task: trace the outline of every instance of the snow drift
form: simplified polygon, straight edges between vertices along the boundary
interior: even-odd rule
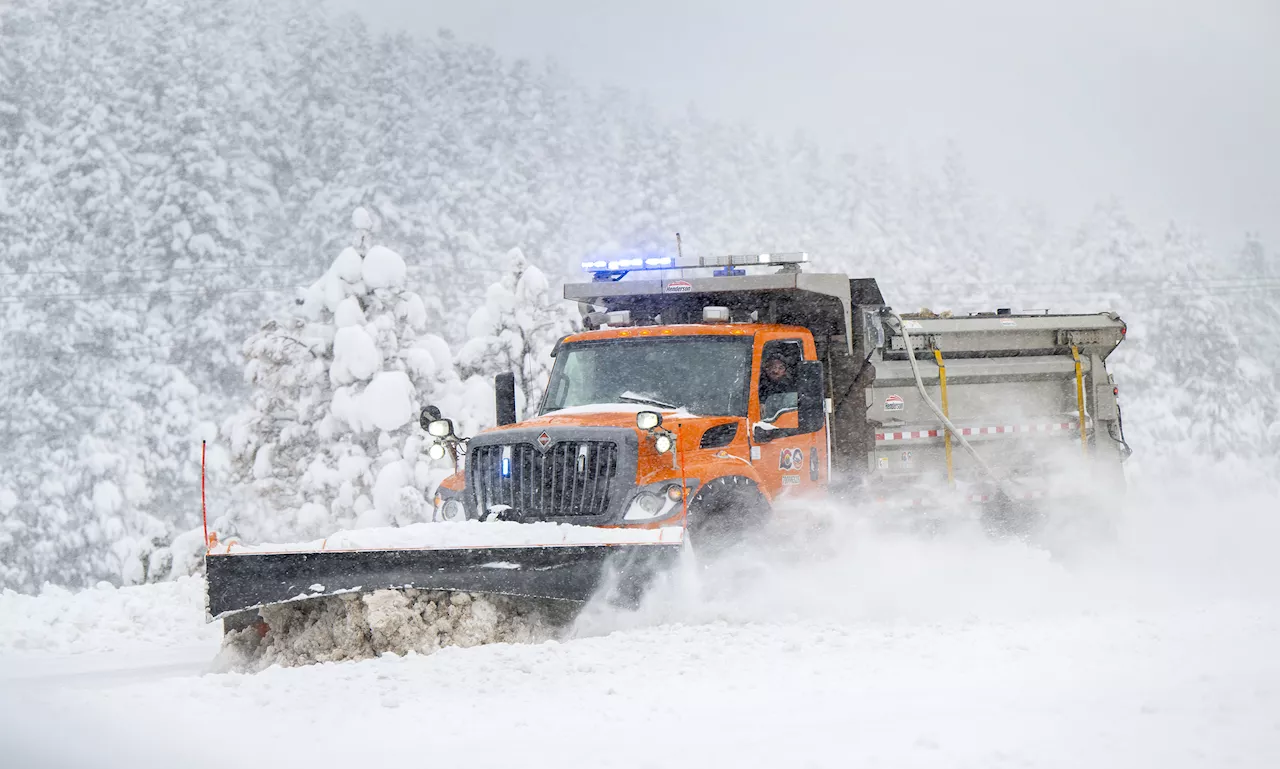
[[[564,603],[488,595],[411,590],[381,590],[363,594],[349,594],[265,607],[260,612],[264,625],[252,625],[227,634],[215,667],[225,670],[256,671],[275,665],[292,666],[312,663],[369,659],[385,654],[431,654],[446,646],[470,647],[492,643],[533,643],[557,637],[572,618],[573,607]]]

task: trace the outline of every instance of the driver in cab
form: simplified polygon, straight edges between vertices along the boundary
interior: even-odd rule
[[[781,353],[771,353],[763,363],[760,387],[761,416],[765,421],[772,422],[785,410],[797,408],[797,388],[793,368]]]

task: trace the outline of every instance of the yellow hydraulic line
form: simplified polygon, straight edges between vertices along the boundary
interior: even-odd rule
[[[1082,363],[1077,345],[1072,345],[1072,353],[1075,364],[1075,371],[1080,435],[1083,455],[1087,457],[1088,451],[1086,429],[1086,417],[1082,367]]]
[[[934,354],[939,370],[941,405],[943,415],[949,418],[949,411],[946,376],[946,367],[940,350],[934,349]],[[952,444],[951,431],[944,429],[944,436],[948,482],[954,486],[954,478]]]

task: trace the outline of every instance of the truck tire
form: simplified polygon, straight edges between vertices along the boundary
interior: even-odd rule
[[[997,491],[991,500],[982,505],[981,522],[987,534],[995,538],[1011,537],[1024,539],[1033,534],[1043,521],[1043,512],[1036,501],[1011,499],[1002,492]]]
[[[720,552],[740,542],[763,523],[768,513],[768,504],[754,482],[747,478],[736,476],[726,476],[709,481],[698,490],[689,504],[688,531],[695,548],[709,554]]]

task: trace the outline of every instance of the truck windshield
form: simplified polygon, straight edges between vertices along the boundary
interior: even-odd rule
[[[681,407],[696,415],[715,416],[746,416],[752,347],[750,337],[724,337],[694,336],[581,342],[564,345],[558,353],[541,413],[575,406],[628,403],[661,407]]]

